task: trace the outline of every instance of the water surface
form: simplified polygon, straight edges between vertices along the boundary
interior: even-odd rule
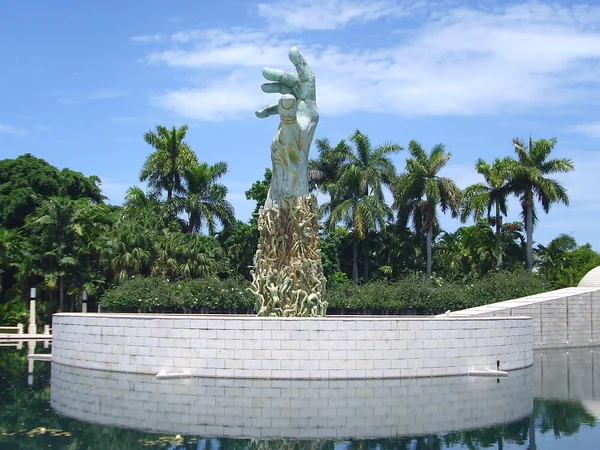
[[[403,380],[294,381],[204,379],[156,380],[152,377],[77,369],[38,361],[34,364],[32,376],[28,376],[27,346],[21,350],[0,347],[0,449],[143,449],[282,449],[484,449],[597,449],[600,441],[600,431],[597,422],[600,412],[600,362],[591,349],[537,353],[534,368],[513,372],[505,379],[456,377]],[[38,343],[36,353],[48,352]]]

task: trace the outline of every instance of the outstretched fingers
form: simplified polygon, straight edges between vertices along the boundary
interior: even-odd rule
[[[266,93],[293,94],[293,90],[290,86],[277,82],[271,83],[265,83],[261,85],[261,89]]]
[[[299,80],[305,94],[308,94],[308,97],[316,97],[315,86],[315,77],[313,72],[308,65],[306,61],[297,48],[293,47],[289,53],[289,58],[296,68]],[[316,98],[307,98],[313,100]]]
[[[255,114],[258,118],[266,118],[273,115],[277,115],[279,112],[278,108],[278,104],[274,104],[276,105],[269,105],[256,111]]]
[[[278,82],[292,88],[299,83],[299,79],[297,74],[283,70],[279,69],[267,68],[263,68],[262,73],[264,78],[270,81]]]

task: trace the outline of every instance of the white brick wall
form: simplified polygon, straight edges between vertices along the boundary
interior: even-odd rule
[[[459,311],[451,313],[451,317],[521,316],[528,316],[533,318],[534,333],[534,348],[538,349],[549,348],[563,348],[580,347],[600,345],[600,289],[595,288],[567,288],[507,301]]]
[[[496,368],[498,360],[502,370],[513,370],[533,365],[533,332],[531,319],[519,317],[503,318],[375,318],[353,317],[314,319],[275,319],[246,316],[204,316],[97,314],[55,314],[53,320],[53,361],[59,364],[110,371],[155,374],[161,371],[184,371],[194,376],[236,378],[323,379],[424,377],[465,374],[474,369]]]
[[[84,421],[161,433],[244,438],[381,438],[405,435],[431,434],[490,426],[516,420],[529,414],[533,406],[533,368],[515,371],[506,379],[453,377],[406,379],[352,380],[259,380],[212,378],[161,380],[149,375],[119,373],[69,367],[52,362],[51,405],[57,412]]]

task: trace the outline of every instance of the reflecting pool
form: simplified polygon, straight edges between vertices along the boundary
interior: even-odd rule
[[[450,377],[394,380],[293,381],[268,380],[190,379],[159,380],[149,376],[78,369],[38,360],[32,365],[25,347],[0,348],[0,449],[140,449],[145,448],[221,450],[234,449],[480,449],[596,449],[600,440],[600,429],[595,425],[600,415],[600,355],[596,357],[593,349],[537,352],[534,368],[509,373],[507,378]],[[35,353],[50,352],[39,342]],[[28,364],[34,371],[28,375]]]

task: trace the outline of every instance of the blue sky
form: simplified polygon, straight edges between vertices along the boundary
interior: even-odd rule
[[[224,180],[239,219],[248,220],[254,205],[243,194],[270,164],[269,144],[277,125],[276,118],[257,120],[253,111],[275,100],[260,91],[262,66],[292,69],[286,55],[291,46],[298,46],[316,73],[320,122],[315,136],[335,143],[360,128],[376,144],[395,141],[405,147],[414,138],[428,149],[441,141],[453,155],[442,175],[453,177],[462,188],[480,180],[473,167],[478,156],[488,160],[513,154],[512,137],[558,138],[555,156],[572,158],[576,172],[558,177],[570,191],[571,207],[554,206],[548,216],[542,214],[534,235],[536,242],[545,244],[560,233],[571,233],[581,245],[587,241],[600,251],[598,186],[600,173],[600,2],[531,2],[438,0],[353,0],[221,1],[181,0],[170,2],[147,0],[84,2],[57,0],[50,2],[4,2],[0,16],[0,158],[10,158],[29,152],[57,166],[101,176],[103,191],[112,203],[121,204],[127,187],[138,183],[140,169],[151,148],[141,139],[144,132],[159,124],[167,126],[189,124],[188,141],[203,162],[227,161],[230,169]],[[441,224],[450,232],[461,224],[448,217]],[[508,220],[519,220],[518,204],[513,201]],[[394,157],[399,170],[404,167],[405,151]]]

